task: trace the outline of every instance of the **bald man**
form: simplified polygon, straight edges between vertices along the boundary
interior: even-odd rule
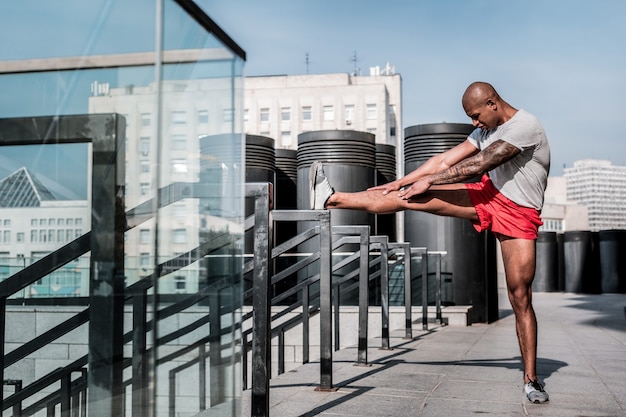
[[[530,402],[545,403],[549,398],[536,374],[537,323],[532,304],[531,286],[535,269],[535,242],[542,222],[540,217],[550,164],[550,151],[545,132],[537,118],[524,110],[518,110],[501,98],[492,85],[484,82],[473,82],[466,90],[462,98],[463,108],[476,128],[464,142],[441,154],[432,157],[418,168],[400,179],[356,193],[335,192],[323,172],[323,165],[317,161],[312,164],[310,175],[311,209],[356,209],[378,214],[392,213],[403,210],[414,210],[468,219],[472,222],[477,231],[491,230],[500,242],[506,277],[508,296],[515,314],[516,328],[524,369],[524,390]],[[475,183],[461,183],[481,175],[482,181]]]

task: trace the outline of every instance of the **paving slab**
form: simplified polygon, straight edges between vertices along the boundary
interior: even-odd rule
[[[428,331],[423,331],[420,323],[415,323],[413,340],[403,339],[403,330],[392,331],[391,349],[379,349],[380,340],[370,340],[367,366],[356,366],[357,350],[353,346],[333,353],[333,392],[315,391],[319,383],[319,363],[313,362],[271,379],[270,394],[270,415],[280,417],[336,416],[437,417],[476,416],[616,416],[626,416],[626,294],[589,295],[566,293],[534,293],[533,298],[538,321],[538,375],[545,383],[551,400],[545,404],[530,404],[523,394],[523,375],[514,321],[505,297],[501,295],[500,320],[490,324],[476,324],[466,327],[432,325]],[[250,416],[250,390],[242,398],[242,416]]]

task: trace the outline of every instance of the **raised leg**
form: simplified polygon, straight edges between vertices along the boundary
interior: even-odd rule
[[[362,210],[378,214],[385,214],[405,210],[413,210],[422,211],[444,216],[452,216],[477,221],[477,215],[464,184],[452,184],[450,185],[433,186],[425,193],[409,200],[404,200],[398,197],[396,192],[391,192],[385,196],[380,190],[351,193],[336,192],[326,201],[326,208],[333,209],[351,209]]]

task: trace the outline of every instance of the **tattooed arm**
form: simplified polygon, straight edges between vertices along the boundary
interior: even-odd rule
[[[432,185],[450,184],[461,182],[481,174],[498,166],[508,161],[521,152],[517,147],[503,140],[499,139],[480,152],[461,161],[447,169],[433,174],[418,181],[409,187],[399,192],[399,196],[406,199],[424,192]]]

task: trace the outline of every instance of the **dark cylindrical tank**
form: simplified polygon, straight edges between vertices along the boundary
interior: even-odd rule
[[[345,192],[353,192],[362,191],[375,185],[375,163],[376,159],[374,135],[366,132],[346,130],[307,131],[298,135],[298,147],[297,156],[298,162],[297,203],[299,209],[310,209],[309,186],[309,169],[313,161],[318,160],[324,162],[325,173],[331,185],[335,190]],[[331,217],[332,225],[369,225],[374,232],[374,216],[363,211],[351,210],[335,210]]]
[[[564,252],[564,233],[557,233],[556,239],[557,243],[558,255],[558,292],[565,292],[565,264],[564,257],[565,259]]]
[[[274,193],[275,197],[274,208],[280,210],[290,210],[297,209],[297,151],[292,149],[275,149],[275,156],[276,182]],[[291,238],[297,234],[296,222],[280,222],[275,225],[275,244],[278,245]]]
[[[495,241],[493,235],[487,232],[477,233],[469,221],[450,217],[443,217],[415,211],[406,211],[404,217],[405,240],[415,247],[427,247],[429,251],[446,251],[447,255],[442,258],[442,273],[451,278],[452,291],[444,290],[443,293],[452,294],[452,299],[442,301],[456,305],[473,305],[470,321],[477,322],[490,322],[496,320],[498,316]],[[420,166],[431,157],[447,150],[463,142],[474,129],[471,124],[439,123],[412,126],[405,129],[404,152],[405,173],[409,173]]]
[[[297,201],[299,209],[310,209],[309,186],[309,173],[311,165],[315,159],[324,162],[324,171],[331,185],[336,191],[349,192],[356,192],[364,190],[375,185],[375,136],[371,133],[347,130],[324,130],[301,133],[298,137],[298,184],[297,189],[298,197]],[[375,216],[364,211],[345,210],[332,210],[331,217],[331,226],[350,225],[369,225],[372,235],[375,230]],[[358,292],[347,294],[341,293],[340,302],[345,305],[356,305],[358,301]],[[299,246],[300,252],[312,252],[320,249],[316,242],[310,241]],[[305,271],[300,272],[299,276],[301,280],[318,272],[317,266],[311,266]],[[298,222],[298,231],[302,232],[313,226],[308,222]],[[351,244],[339,249],[343,251],[358,250],[358,244]],[[351,267],[349,266],[334,273],[336,277],[345,275]],[[334,255],[333,262],[339,262],[342,258]],[[374,288],[370,294],[374,294],[378,291]]]
[[[626,293],[626,230],[616,230],[605,230],[599,231],[599,247],[601,280],[601,291],[604,293]]]
[[[376,144],[376,185],[381,185],[396,180],[396,146],[385,144]],[[382,214],[376,215],[376,235],[384,235],[388,236],[390,242],[397,242],[397,232],[396,213],[390,214]]]
[[[559,263],[558,254],[557,233],[540,231],[536,243],[536,264],[534,280],[532,286],[533,291],[542,292],[554,292],[559,290]]]
[[[246,135],[245,158],[245,179],[246,183],[254,183],[259,182],[275,184],[275,157],[274,140],[268,137],[253,135]],[[251,230],[246,232],[244,240],[245,244],[245,253],[249,254],[253,252],[253,231]],[[254,214],[254,198],[248,197],[245,201],[245,216],[247,217]]]
[[[589,231],[566,231],[564,234],[564,256],[565,292],[582,293],[600,293],[599,259],[597,253],[597,235]]]

